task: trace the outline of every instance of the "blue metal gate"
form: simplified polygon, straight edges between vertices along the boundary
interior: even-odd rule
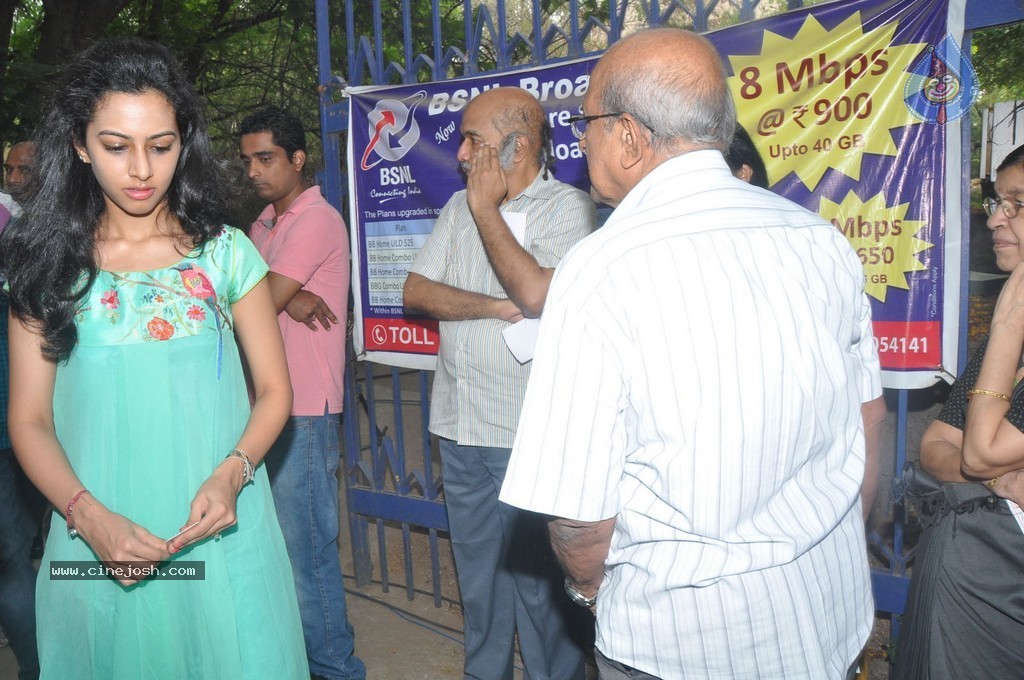
[[[347,181],[341,143],[347,131],[347,105],[342,92],[347,85],[414,83],[543,64],[599,52],[629,32],[643,26],[675,25],[705,31],[733,22],[758,18],[761,0],[524,0],[492,0],[486,5],[467,0],[429,0],[430,14],[425,13],[426,0],[406,0],[383,7],[381,0],[316,1],[322,132],[326,167],[324,187],[329,201],[341,210]],[[390,588],[388,537],[401,536],[400,554],[404,567],[404,585],[411,600],[416,592],[413,553],[413,534],[424,534],[429,553],[431,591],[436,606],[442,605],[439,532],[448,530],[440,482],[440,464],[427,429],[430,374],[354,361],[350,353],[347,371],[344,428],[346,493],[357,584],[370,583],[373,560],[370,545],[371,532],[375,532],[380,583],[385,591]],[[890,536],[877,531],[870,536],[873,554],[886,564],[873,570],[876,605],[880,613],[894,614],[894,634],[905,603],[907,588],[902,506],[896,498]],[[901,470],[907,452],[908,391],[896,391],[895,470]],[[968,2],[968,30],[1007,21],[997,2]],[[429,17],[431,41],[426,41],[423,27],[413,25],[414,16]],[[966,300],[968,259],[965,251],[962,289]],[[513,22],[510,8],[526,11],[527,18]],[[344,44],[345,53],[332,58],[332,45]],[[803,0],[787,0],[785,10],[801,6]],[[444,31],[453,24],[460,28],[454,36]],[[960,325],[966,334],[966,308]],[[357,33],[357,26],[365,26],[368,33]],[[417,43],[429,46],[416,53]],[[1019,20],[1020,9],[1010,10]],[[387,31],[396,37],[386,42]]]

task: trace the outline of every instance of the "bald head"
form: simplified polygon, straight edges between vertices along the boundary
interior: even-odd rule
[[[600,60],[592,75],[591,88],[598,87],[598,99],[603,112],[630,112],[652,133],[651,144],[655,150],[668,156],[703,148],[728,149],[735,125],[735,110],[720,57],[709,41],[693,32],[669,28],[657,28],[635,33],[613,45]]]
[[[488,121],[502,141],[499,148],[503,153],[502,164],[506,165],[511,160],[517,140],[526,147],[526,157],[529,162],[529,172],[535,175],[542,165],[546,165],[548,157],[547,149],[550,139],[544,112],[536,98],[524,90],[516,87],[498,87],[482,93],[473,99],[467,107],[464,118]]]
[[[536,98],[523,89],[516,87],[498,87],[482,93],[471,101],[470,106],[489,107],[495,114],[495,124],[501,134],[506,134],[516,128],[526,132],[526,128],[540,126],[544,121],[544,112]]]

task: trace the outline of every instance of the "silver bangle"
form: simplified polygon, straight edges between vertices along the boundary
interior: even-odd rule
[[[594,597],[588,598],[581,593],[571,582],[569,578],[566,578],[564,582],[564,590],[571,600],[576,604],[583,607],[590,608],[595,607],[597,600],[596,594]]]
[[[242,461],[243,465],[242,475],[243,479],[243,486],[253,481],[254,477],[255,468],[251,460],[246,453],[235,447],[225,458],[237,458]]]

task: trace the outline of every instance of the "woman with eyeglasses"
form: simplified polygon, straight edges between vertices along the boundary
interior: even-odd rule
[[[996,303],[989,335],[954,385],[943,410],[925,432],[920,449],[920,467],[939,482],[935,491],[918,496],[924,528],[914,565],[905,624],[898,644],[894,677],[901,679],[936,678],[1020,678],[1024,672],[1024,514],[1017,504],[1024,500],[1024,359],[1024,145],[1011,152],[997,169],[996,197],[984,200],[998,267],[1010,273]]]

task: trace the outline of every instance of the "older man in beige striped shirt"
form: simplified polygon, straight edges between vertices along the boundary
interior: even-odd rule
[[[456,193],[445,206],[409,274],[404,291],[405,309],[440,319],[440,345],[431,406],[430,431],[440,438],[445,495],[464,611],[467,678],[512,678],[513,638],[518,630],[521,655],[530,679],[583,679],[583,652],[569,637],[557,569],[539,519],[498,502],[529,374],[529,364],[519,364],[500,335],[511,323],[541,314],[554,268],[563,255],[594,228],[595,208],[587,194],[554,179],[549,172],[550,138],[542,109],[533,97],[519,88],[499,88],[480,95],[467,106],[461,122],[462,141],[457,158],[467,178],[467,190]]]

